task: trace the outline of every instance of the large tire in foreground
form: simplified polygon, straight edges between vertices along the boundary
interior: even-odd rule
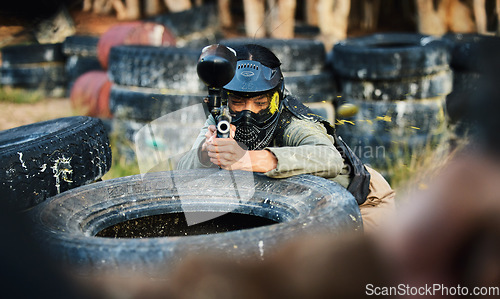
[[[159,172],[107,180],[65,192],[35,207],[29,215],[36,230],[35,234],[47,251],[59,262],[82,274],[112,273],[122,275],[142,273],[151,276],[164,275],[187,255],[211,252],[242,258],[263,259],[281,243],[303,234],[334,233],[362,230],[362,222],[358,206],[352,195],[344,188],[332,181],[311,175],[304,175],[283,179],[271,179],[263,175],[240,171],[231,172],[215,169],[196,169],[192,170]],[[189,212],[243,215],[263,218],[276,223],[270,225],[209,234],[190,235],[181,237],[127,238],[95,237],[99,232],[114,225],[128,221],[136,224],[146,217],[184,212],[187,219]]]
[[[109,169],[111,165],[111,152],[107,135],[101,121],[95,118],[80,116],[75,116],[40,122],[7,130],[0,132],[0,189],[1,199],[11,208],[17,210],[27,209],[57,194],[75,187],[93,182],[102,177]]]

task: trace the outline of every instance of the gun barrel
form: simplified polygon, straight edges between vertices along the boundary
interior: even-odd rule
[[[221,110],[221,114],[218,116],[216,120],[217,124],[216,129],[217,127],[217,137],[222,138],[229,138],[230,136],[230,126],[232,119],[231,115],[230,114],[229,109],[227,106],[223,106]]]
[[[222,138],[229,138],[230,134],[230,122],[226,120],[222,120],[218,122],[217,127],[217,137]]]

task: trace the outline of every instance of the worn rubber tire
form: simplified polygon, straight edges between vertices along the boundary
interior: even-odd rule
[[[253,176],[253,182],[244,187],[238,186],[239,194],[251,194],[243,200],[235,200],[234,182],[227,171],[215,169],[195,169],[169,172],[159,172],[107,180],[65,192],[35,207],[29,214],[37,231],[35,235],[45,249],[54,257],[72,270],[87,274],[109,272],[129,275],[134,272],[145,273],[149,276],[163,275],[170,270],[187,255],[214,252],[238,258],[253,258],[260,261],[276,249],[277,245],[303,234],[336,233],[348,231],[362,231],[362,223],[358,205],[352,195],[337,183],[311,175],[302,175],[280,180],[268,178],[264,175],[238,171],[233,171],[235,181]],[[141,239],[123,239],[94,237],[102,229],[128,220],[142,217],[183,211],[233,213],[252,215],[274,220],[277,224],[222,233],[179,237],[161,237]],[[177,187],[180,182],[183,186],[179,194]]]
[[[388,101],[414,99],[423,99],[436,97],[440,97],[444,95],[448,95],[453,90],[453,73],[449,70],[444,70],[430,75],[418,77],[404,77],[397,80],[373,80],[369,81],[361,80],[356,80],[344,78],[339,79],[339,84],[343,96],[351,98],[371,100],[381,100]]]
[[[48,62],[65,62],[65,56],[62,51],[62,43],[56,43],[54,44],[40,44],[20,45],[8,46],[1,49],[2,57],[2,67],[7,67],[15,65],[19,65],[35,63]]]
[[[458,71],[482,73],[489,62],[484,60],[485,52],[488,51],[492,51],[497,54],[500,50],[500,37],[483,35],[475,33],[464,34],[458,33],[449,33],[442,37],[443,41],[447,42],[451,53],[451,58],[450,65],[453,69]]]
[[[349,140],[348,144],[355,153],[362,161],[365,164],[381,173],[390,183],[395,179],[398,179],[397,174],[402,168],[412,164],[415,160],[424,156],[432,150],[436,149],[438,145],[447,141],[445,135],[441,133],[431,134],[420,134],[416,132],[409,133],[405,136],[401,138],[394,138],[388,134],[361,134],[357,131],[351,132],[343,130],[339,133],[344,140]]]
[[[198,77],[196,68],[198,59],[201,52],[196,50],[180,48],[170,47],[138,46],[132,45],[115,46],[111,49],[109,57],[108,73],[111,81],[119,85],[145,87],[160,89],[166,89],[189,92],[206,92],[206,87]]]
[[[67,56],[72,56],[77,55],[75,56],[92,57],[97,57],[97,44],[99,40],[99,36],[85,35],[74,35],[66,37],[66,38],[62,45],[62,49],[63,53]]]
[[[446,43],[431,36],[411,33],[380,33],[361,37],[345,39],[334,45],[333,52],[332,66],[336,73],[343,77],[356,79],[383,80],[398,79],[404,77],[417,77],[432,74],[449,68],[450,56],[449,50]]]
[[[318,26],[306,24],[307,23],[300,23],[296,22],[294,26],[294,32],[295,36],[305,38],[309,38],[314,39],[318,37],[321,32]]]
[[[332,101],[338,96],[337,87],[333,73],[329,71],[319,71],[321,72],[297,73],[284,73],[285,88],[295,96],[304,102],[313,102]]]
[[[278,39],[264,38],[260,39],[242,38],[222,39],[219,43],[230,47],[233,46],[248,44],[259,44],[269,49],[280,59],[282,72],[299,72],[320,71],[324,69],[326,56],[324,45],[321,41],[306,39]]]
[[[453,79],[453,91],[447,96],[446,101],[447,113],[452,124],[462,120],[470,119],[471,113],[474,109],[475,100],[479,95],[481,83],[484,79],[483,75],[479,73],[458,71],[455,71]]]
[[[441,126],[444,120],[445,95],[437,98],[400,101],[370,101],[350,99],[347,101],[359,107],[359,111],[354,117],[349,119],[356,124],[347,130],[369,133],[378,132],[380,134],[402,134],[400,135],[394,135],[395,139],[404,137],[405,130],[409,130],[417,134],[422,134],[426,135],[434,129]],[[344,126],[338,126],[339,130]]]
[[[11,65],[8,67],[1,66],[0,71],[0,84],[3,85],[15,88],[20,88],[41,93],[50,97],[63,97],[66,93],[67,83],[65,73],[65,67],[63,62],[47,62],[43,63],[18,65]]]
[[[64,85],[66,81],[65,74],[65,67],[63,63],[48,63],[44,64],[33,64],[26,66],[21,66],[1,67],[1,83],[5,85],[11,85],[17,87],[21,87],[34,88],[38,87],[50,89],[58,86]]]
[[[86,35],[73,35],[67,37],[62,44],[62,51],[67,57],[65,66],[67,81],[67,90],[66,97],[70,97],[70,92],[77,78],[86,72],[94,70],[103,70],[97,58],[97,45],[99,38],[98,36]]]
[[[65,67],[67,79],[70,83],[74,82],[78,77],[87,72],[97,70],[103,70],[97,58],[92,56],[87,56],[73,55],[68,57]]]
[[[75,187],[93,182],[102,177],[109,169],[111,165],[111,152],[107,135],[103,125],[99,119],[81,116],[75,116],[51,120],[14,128],[0,132],[0,194],[7,205],[13,209],[20,210],[30,208],[52,196]]]
[[[199,35],[208,34],[215,34],[215,32],[219,30],[219,23],[217,6],[212,4],[208,4],[195,7],[191,9],[179,12],[171,12],[166,14],[155,16],[146,20],[162,24],[167,28],[172,31],[177,38],[185,38],[195,34]]]
[[[135,87],[122,86],[115,84],[111,87],[110,98],[110,109],[114,116],[118,118],[130,119],[146,121],[150,121],[172,112],[191,105],[202,103],[203,99],[206,95],[201,93],[197,95],[193,94],[169,93],[162,93],[161,90]]]

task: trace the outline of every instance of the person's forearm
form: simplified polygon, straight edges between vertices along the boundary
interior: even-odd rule
[[[277,163],[273,169],[265,174],[271,177],[279,178],[288,177],[300,174],[313,174],[329,178],[337,176],[342,170],[343,164],[343,160],[339,152],[332,146],[318,146],[304,145],[306,146],[290,147],[269,148],[277,160]]]
[[[252,171],[255,172],[265,173],[276,168],[277,164],[277,159],[272,152],[271,152],[267,150],[257,150],[253,151],[248,151],[252,165]]]

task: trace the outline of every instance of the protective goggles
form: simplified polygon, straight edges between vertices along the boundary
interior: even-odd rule
[[[244,94],[247,93],[258,93],[268,91],[274,89],[283,82],[283,76],[279,67],[272,69],[263,65],[259,61],[245,60],[241,60],[237,62],[235,75],[231,81],[223,87],[225,90]]]

